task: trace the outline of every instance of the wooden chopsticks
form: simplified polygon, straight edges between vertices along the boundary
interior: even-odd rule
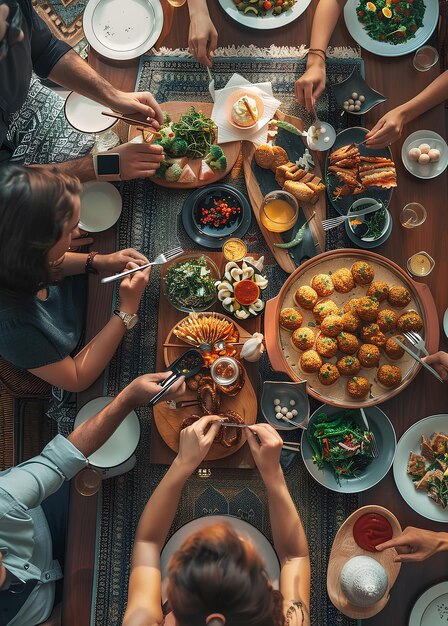
[[[139,120],[119,114],[115,114],[104,111],[103,110],[102,115],[120,120],[125,122],[131,125],[137,125],[145,128],[145,130],[149,130],[155,137],[161,137],[162,135],[152,126],[151,122]]]

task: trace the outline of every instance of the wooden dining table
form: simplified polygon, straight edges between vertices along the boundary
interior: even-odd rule
[[[448,213],[447,209],[448,189],[446,173],[432,180],[422,181],[412,176],[403,166],[400,156],[402,143],[409,134],[417,130],[429,129],[447,138],[446,108],[439,105],[405,126],[401,137],[392,147],[398,175],[398,186],[393,195],[390,208],[394,221],[391,237],[376,251],[403,267],[412,254],[424,250],[435,259],[435,269],[422,281],[430,287],[437,308],[440,326],[445,311],[448,307]],[[97,509],[101,500],[96,496],[82,497],[72,488],[66,561],[63,606],[63,626],[86,626],[90,625],[94,576]],[[437,76],[440,70],[438,64],[425,73],[414,70],[411,54],[394,58],[383,58],[362,50],[366,78],[371,86],[387,96],[387,101],[366,114],[366,125],[369,129],[384,113],[417,94]],[[392,591],[390,600],[382,612],[368,621],[371,626],[387,625],[406,626],[413,603],[425,589],[448,578],[446,555],[438,555],[424,562],[404,565]],[[219,46],[253,44],[258,47],[309,45],[312,21],[318,0],[313,0],[305,13],[292,23],[282,28],[267,31],[244,28],[229,18],[220,7],[218,1],[209,2],[210,14],[219,35]],[[415,422],[427,416],[447,412],[448,386],[440,383],[423,369],[404,392],[380,405],[393,423],[398,438]],[[402,498],[396,489],[391,470],[378,485],[362,494],[362,503],[383,505],[395,514],[403,528],[410,525],[437,531],[448,530],[446,525],[434,523],[418,515]],[[186,5],[175,10],[166,0],[162,0],[164,12],[164,28],[155,47],[184,48],[188,46],[189,17]],[[90,49],[89,63],[116,87],[126,91],[134,91],[139,59],[117,63],[103,58]],[[87,339],[91,338],[103,327],[110,315],[112,287],[95,289],[97,277],[91,277],[87,319]],[[401,208],[411,200],[425,205],[428,216],[423,226],[410,230],[401,228],[398,217]],[[330,42],[332,46],[358,47],[347,31],[342,16]],[[105,252],[114,251],[115,237],[112,229],[95,236],[95,248]],[[100,378],[93,386],[79,396],[79,406],[102,394],[102,382]],[[447,341],[441,329],[440,349],[447,350]]]

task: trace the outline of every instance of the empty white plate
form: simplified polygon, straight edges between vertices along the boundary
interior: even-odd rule
[[[111,113],[113,112],[107,107],[75,92],[71,92],[67,98],[64,107],[65,116],[70,125],[80,132],[87,133],[99,133],[109,129],[116,123],[116,119],[101,115],[103,111]]]
[[[85,35],[90,45],[99,53],[108,59],[123,60],[136,58],[149,50],[156,42],[162,30],[163,24],[163,11],[159,0],[89,0],[83,15],[83,26]]]
[[[82,230],[89,232],[100,232],[106,230],[114,225],[117,221],[121,213],[122,207],[122,200],[119,191],[109,182],[91,181],[83,184],[83,190],[81,194],[81,206],[79,226]]]
[[[448,618],[448,582],[446,581],[435,585],[424,592],[416,602],[412,610],[409,620],[409,626],[429,626],[446,625]]]

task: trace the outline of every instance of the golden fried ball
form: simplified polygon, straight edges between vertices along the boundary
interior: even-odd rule
[[[388,302],[393,306],[397,308],[402,308],[408,305],[412,299],[411,295],[407,289],[402,286],[395,286],[390,287],[388,294]]]
[[[294,300],[296,304],[302,307],[307,310],[312,310],[318,299],[318,295],[315,290],[305,284],[297,289],[294,295]]]
[[[345,313],[349,313],[356,314],[356,310],[359,299],[360,298],[353,298],[346,302],[346,303],[343,308],[343,309]]]
[[[378,364],[380,357],[380,352],[379,348],[375,345],[366,343],[361,346],[358,352],[358,358],[362,366],[368,368],[376,366]]]
[[[361,368],[361,364],[357,358],[353,356],[344,356],[338,361],[336,365],[341,375],[353,376],[357,374]]]
[[[337,315],[330,315],[325,317],[321,323],[320,329],[323,334],[329,337],[336,337],[343,329],[343,324],[341,318]]]
[[[361,327],[361,322],[360,318],[356,314],[350,313],[344,313],[341,318],[343,326],[343,330],[352,333],[358,332]]]
[[[318,323],[320,323],[329,315],[338,315],[339,311],[338,306],[331,300],[327,300],[325,301],[321,301],[316,304],[313,309],[313,313]]]
[[[403,348],[394,341],[394,337],[388,339],[384,347],[385,352],[390,359],[395,360],[402,358],[405,352]],[[401,334],[396,336],[401,342],[405,343],[405,338]]]
[[[333,273],[331,277],[334,285],[335,290],[340,293],[348,293],[355,285],[351,271],[347,268],[341,268]]]
[[[355,399],[361,399],[365,397],[369,393],[370,389],[370,385],[369,381],[365,378],[360,376],[354,376],[348,380],[347,385],[347,391],[350,396]]]
[[[366,295],[368,296],[374,297],[380,302],[384,301],[387,298],[389,290],[389,286],[386,282],[382,281],[373,281],[370,285]]]
[[[375,323],[364,326],[361,330],[361,338],[364,342],[373,344],[379,347],[383,347],[386,343],[387,339],[383,332],[379,328],[378,324]]]
[[[397,316],[395,312],[389,309],[384,309],[378,312],[378,316],[376,322],[382,332],[393,332],[396,326]]]
[[[281,327],[287,330],[293,331],[300,327],[303,321],[303,317],[297,309],[293,308],[284,308],[280,313],[279,322]]]
[[[378,382],[387,387],[392,388],[397,386],[401,383],[402,377],[401,370],[397,366],[385,364],[381,366],[378,370],[377,375]]]
[[[370,322],[374,322],[377,318],[379,307],[379,303],[376,299],[366,296],[358,300],[356,311],[359,317],[364,321]]]
[[[334,356],[337,352],[338,346],[336,339],[319,334],[316,341],[316,351],[322,356],[326,358],[330,358]]]
[[[305,328],[300,328],[294,331],[291,338],[292,343],[295,348],[303,351],[306,350],[310,350],[314,345],[315,339],[315,335],[314,331],[310,328],[304,327]]]
[[[302,354],[300,361],[300,366],[303,371],[307,373],[314,373],[318,371],[322,365],[322,360],[319,354],[314,350],[308,350]]]
[[[423,323],[422,319],[419,314],[414,311],[408,311],[400,316],[397,321],[396,326],[400,332],[413,331],[417,333],[421,331],[423,327]]]
[[[312,278],[311,282],[311,286],[317,293],[321,297],[325,297],[331,295],[334,291],[334,287],[332,279],[330,275],[326,274],[318,274]]]
[[[365,261],[358,261],[353,264],[351,268],[351,272],[354,280],[356,284],[361,285],[366,285],[372,282],[374,278],[374,271],[372,267]]]
[[[330,363],[324,363],[319,370],[318,375],[319,381],[324,385],[328,386],[333,384],[339,379],[340,375],[338,370],[336,366]]]
[[[356,336],[350,333],[344,331],[339,334],[337,338],[338,349],[345,354],[351,355],[355,354],[358,350],[359,346],[359,341]]]

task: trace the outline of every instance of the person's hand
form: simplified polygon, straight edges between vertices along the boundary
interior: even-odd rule
[[[96,254],[92,262],[92,267],[102,273],[122,272],[128,263],[132,262],[139,266],[149,263],[148,259],[141,253],[131,248],[105,255],[101,254]]]
[[[218,433],[221,426],[220,421],[220,416],[216,415],[204,416],[190,426],[180,431],[179,450],[176,459],[177,463],[185,469],[189,473],[193,472],[206,456],[212,444],[215,437]]]
[[[204,64],[208,67],[212,67],[212,56],[217,47],[218,35],[213,23],[208,14],[200,13],[193,14],[190,19],[189,38],[188,42],[190,53],[200,62]]]
[[[326,79],[326,70],[325,63],[320,59],[308,65],[306,70],[302,77],[295,82],[295,97],[298,103],[306,107],[308,111],[312,110],[317,99],[325,89]]]
[[[160,385],[161,382],[171,376],[172,371],[158,373],[146,374],[135,379],[126,388],[125,393],[128,397],[131,404],[134,408],[148,403],[162,388]],[[181,376],[163,396],[162,400],[174,400],[183,397],[186,390],[185,381],[185,377]]]
[[[136,313],[139,307],[140,301],[149,279],[151,268],[150,267],[143,270],[135,272],[124,277],[121,281],[119,290],[120,308],[123,312],[131,314]],[[125,269],[132,269],[140,266],[136,263],[130,262],[126,265]]]
[[[130,180],[140,178],[146,178],[154,175],[156,171],[165,157],[162,147],[156,144],[138,143],[129,142],[113,148],[113,153],[120,153],[120,174],[121,180]]]
[[[124,115],[129,115],[142,121],[149,121],[155,128],[159,128],[163,121],[163,113],[161,108],[153,96],[150,92],[131,92],[115,91],[111,97],[110,107],[114,110]]]
[[[270,474],[275,472],[279,467],[279,462],[282,449],[283,441],[277,431],[270,424],[256,424],[245,429],[247,440],[254,460],[262,476],[263,480]]]
[[[411,562],[422,561],[432,556],[437,552],[447,548],[447,533],[435,532],[408,526],[401,535],[388,541],[376,546],[377,551],[382,551],[389,548],[395,548],[399,554],[394,559],[395,562]]]
[[[73,232],[71,237],[69,251],[76,251],[81,247],[88,246],[94,243],[94,239],[90,235],[89,233],[78,228],[73,231]]]
[[[423,361],[432,366],[440,375],[444,381],[448,381],[448,353],[441,351],[436,353],[429,356],[423,357]]]
[[[10,10],[8,5],[6,4],[1,4],[0,7],[0,43],[6,35],[7,27],[8,29],[7,20]]]
[[[402,109],[398,107],[386,113],[366,135],[366,146],[377,148],[383,148],[390,145],[400,138],[405,121],[405,115]]]

